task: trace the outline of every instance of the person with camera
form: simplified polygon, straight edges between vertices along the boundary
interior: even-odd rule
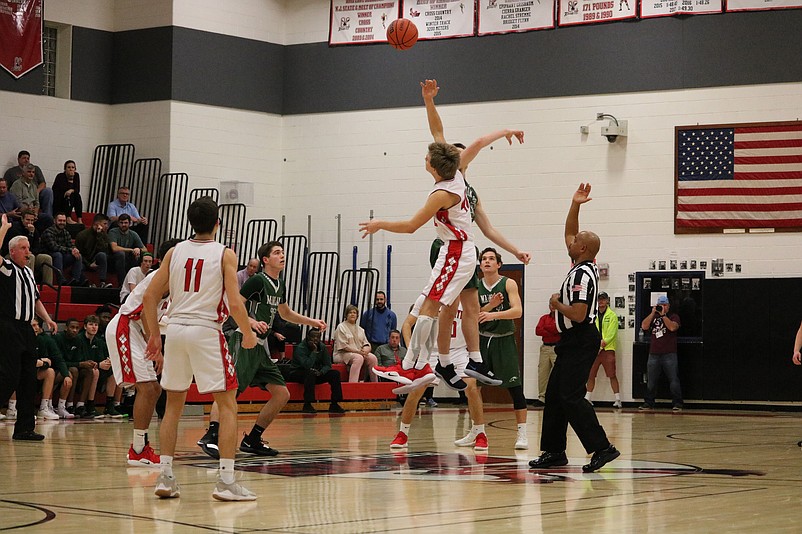
[[[670,303],[667,296],[663,295],[658,298],[650,314],[643,319],[640,327],[645,331],[649,331],[651,335],[649,353],[647,364],[647,390],[644,398],[644,402],[639,409],[645,411],[654,409],[657,386],[661,373],[665,373],[669,381],[670,392],[672,397],[673,411],[678,412],[682,410],[683,404],[681,388],[678,373],[677,340],[677,332],[681,325],[679,315],[670,312]]]

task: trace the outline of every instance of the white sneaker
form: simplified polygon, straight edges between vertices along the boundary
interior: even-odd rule
[[[0,421],[1,421],[7,418],[6,417],[4,414],[0,413]]]
[[[526,433],[519,431],[517,437],[514,448],[517,450],[523,450],[528,449],[528,439]]]
[[[75,418],[75,415],[67,411],[66,408],[62,407],[58,407],[55,411],[56,414],[61,418],[67,419],[71,419]]]
[[[39,410],[36,417],[46,420],[58,420],[60,417],[54,412],[49,409]]]
[[[471,431],[464,437],[455,441],[454,444],[460,447],[466,447],[473,446],[475,443],[477,434]]]
[[[615,402],[614,400],[613,406],[614,408],[621,409],[622,407],[622,403],[620,400],[616,400]]]
[[[155,494],[161,498],[176,498],[180,496],[180,488],[175,477],[170,477],[160,472],[155,490]]]
[[[15,420],[17,417],[17,411],[16,409],[8,408],[6,414],[6,418],[10,420]]]
[[[256,494],[246,488],[237,482],[236,481],[230,484],[224,483],[219,479],[212,494],[213,498],[220,501],[253,501],[257,498]]]

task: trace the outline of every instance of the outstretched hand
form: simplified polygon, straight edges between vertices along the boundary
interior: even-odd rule
[[[578,204],[583,204],[593,199],[590,197],[591,187],[591,183],[581,183],[572,198],[572,201]]]
[[[437,95],[439,91],[439,87],[437,85],[437,81],[428,79],[420,83],[422,90],[422,96],[425,100],[430,99],[434,99]]]
[[[2,219],[0,227],[0,230],[4,230],[7,231],[11,228],[12,224],[9,222],[8,217],[5,212],[2,215]]]
[[[380,221],[375,219],[365,222],[359,223],[359,231],[362,232],[361,238],[364,239],[368,235],[374,234],[380,230]]]
[[[516,138],[520,144],[524,144],[524,132],[520,130],[509,130],[505,137],[509,144],[512,145],[512,137]]]

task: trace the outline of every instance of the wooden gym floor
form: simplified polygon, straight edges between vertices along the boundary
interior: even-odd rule
[[[265,532],[270,533],[406,532],[594,532],[683,532],[802,532],[802,451],[796,444],[802,437],[801,415],[764,412],[720,412],[687,410],[681,413],[598,410],[600,421],[623,455],[598,473],[585,475],[580,467],[587,459],[576,437],[569,431],[569,466],[539,473],[528,470],[527,461],[537,455],[541,410],[529,410],[529,451],[514,451],[515,425],[511,411],[489,405],[487,414],[490,449],[485,456],[452,444],[470,425],[466,410],[443,404],[439,408],[419,411],[413,424],[407,453],[393,454],[388,446],[398,430],[398,410],[349,413],[343,416],[287,414],[279,417],[265,435],[271,445],[283,452],[277,458],[262,459],[240,454],[237,463],[244,484],[260,496],[254,503],[219,503],[210,498],[218,463],[206,457],[194,443],[204,432],[206,418],[189,416],[181,423],[175,472],[182,490],[180,499],[160,500],[152,494],[158,470],[127,467],[124,459],[131,439],[131,423],[107,420],[84,422],[45,422],[36,427],[48,437],[41,443],[11,441],[13,423],[0,422],[0,530],[67,534],[92,532],[125,533]],[[240,432],[251,427],[255,415],[240,416]],[[158,422],[154,418],[150,430],[152,443],[158,446]]]

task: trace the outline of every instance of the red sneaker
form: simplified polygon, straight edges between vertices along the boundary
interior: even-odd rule
[[[378,376],[403,384],[411,384],[416,377],[414,373],[419,372],[414,369],[404,370],[401,364],[398,364],[386,367],[378,366],[372,368],[373,372]]]
[[[399,431],[395,438],[392,442],[390,446],[391,449],[406,449],[408,446],[408,436],[403,431]]]
[[[132,466],[145,467],[158,466],[160,463],[160,456],[156,454],[150,445],[147,443],[141,453],[137,454],[134,450],[132,444],[127,455],[127,463]]]
[[[477,434],[475,439],[474,450],[479,451],[488,451],[488,442],[486,434],[483,432],[478,434]]]

